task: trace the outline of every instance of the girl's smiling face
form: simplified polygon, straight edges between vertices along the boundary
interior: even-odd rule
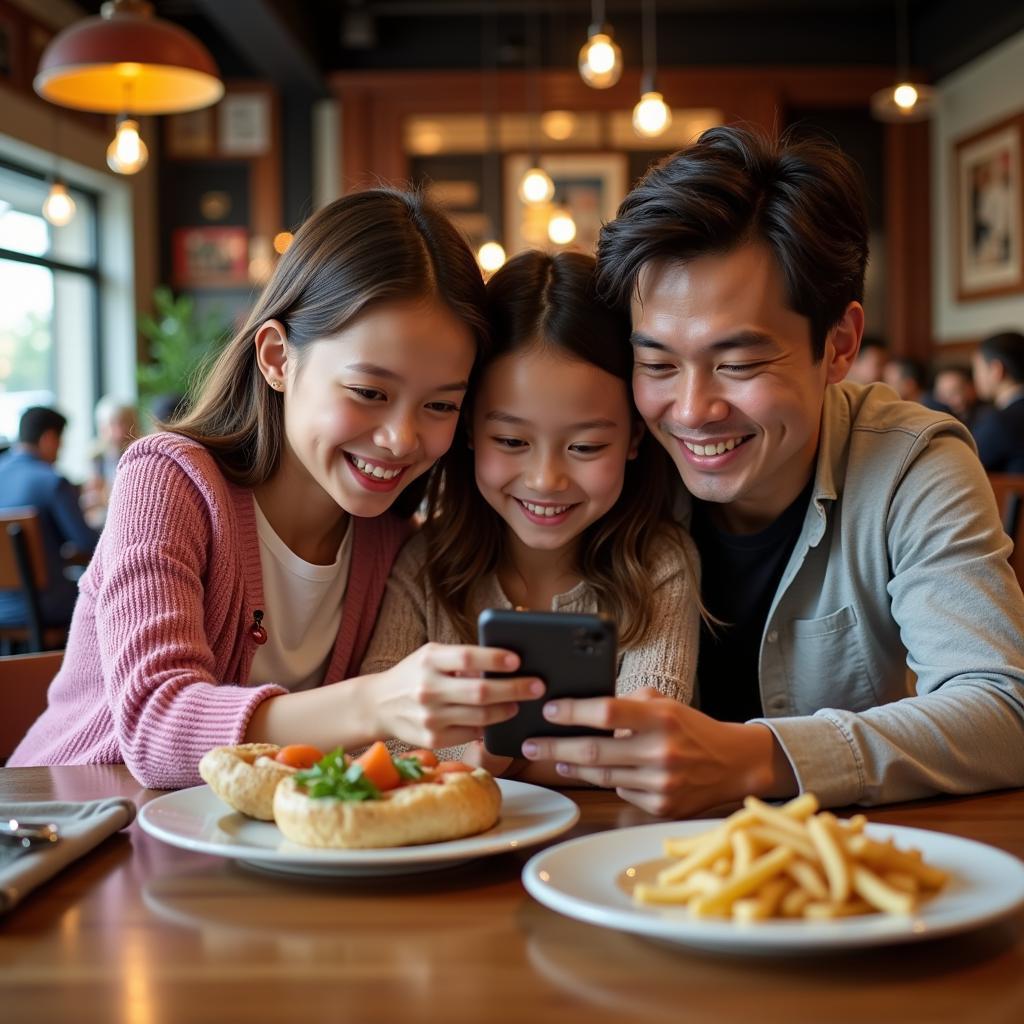
[[[472,430],[476,482],[482,496],[510,528],[513,540],[532,550],[564,551],[574,546],[583,531],[613,508],[622,490],[627,459],[634,457],[642,428],[633,422],[628,383],[594,365],[562,353],[541,342],[497,359],[485,370],[473,403]]]
[[[432,298],[371,308],[337,335],[307,345],[297,366],[292,353],[268,368],[268,378],[283,383],[285,441],[282,459],[289,481],[315,483],[320,491],[295,492],[295,502],[314,501],[323,496],[352,515],[370,517],[382,514],[414,479],[426,472],[451,445],[475,354],[475,342],[469,329],[449,309]]]

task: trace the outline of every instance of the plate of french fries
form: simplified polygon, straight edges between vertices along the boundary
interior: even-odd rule
[[[742,808],[726,819],[671,822],[597,833],[553,846],[533,857],[524,867],[523,882],[532,896],[549,908],[580,920],[691,946],[739,952],[802,952],[924,940],[982,926],[1024,908],[1024,862],[1001,850],[957,836],[907,827],[870,824],[863,814],[845,820],[818,809],[818,800],[808,793],[777,807],[748,796]]]

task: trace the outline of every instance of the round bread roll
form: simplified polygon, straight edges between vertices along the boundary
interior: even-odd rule
[[[330,848],[373,848],[415,845],[456,839],[486,831],[498,821],[502,793],[490,773],[478,768],[470,772],[444,774],[439,782],[422,782],[388,791],[377,800],[353,801],[330,798],[311,798],[291,778],[281,782],[274,795],[274,820],[286,838],[306,846]]]
[[[274,793],[279,783],[294,774],[295,769],[272,760],[281,748],[275,744],[252,743],[213,748],[202,757],[199,764],[200,775],[220,799],[239,812],[261,820],[272,821],[274,817],[273,809]]]

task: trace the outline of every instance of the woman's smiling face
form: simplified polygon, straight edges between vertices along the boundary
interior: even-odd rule
[[[351,514],[363,517],[382,515],[413,480],[427,471],[451,445],[475,354],[472,331],[447,308],[432,298],[372,307],[336,336],[317,340],[305,348],[296,367],[291,356],[284,366],[284,458],[303,477],[318,485],[335,504]]]
[[[473,402],[472,435],[477,485],[486,502],[504,519],[514,537],[527,549],[560,551],[574,544],[585,529],[614,507],[622,490],[627,459],[634,455],[639,435],[633,420],[627,382],[589,363],[562,353],[541,342],[529,348],[502,356],[487,367]]]

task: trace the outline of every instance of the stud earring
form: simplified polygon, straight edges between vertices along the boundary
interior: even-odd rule
[[[283,387],[282,381],[274,380],[270,380],[270,386],[275,390],[280,391]]]

